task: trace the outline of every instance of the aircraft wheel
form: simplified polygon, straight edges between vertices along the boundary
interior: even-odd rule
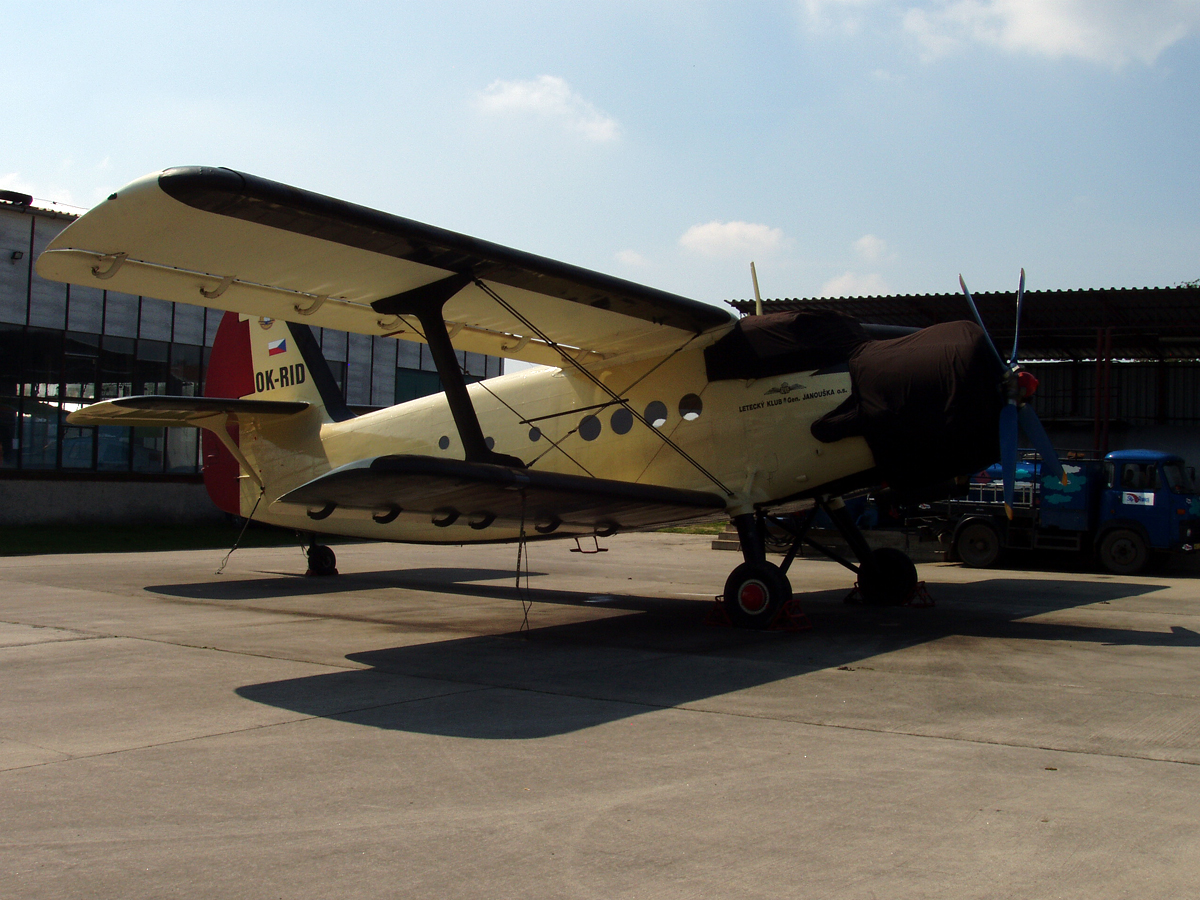
[[[861,568],[859,576],[859,589],[865,603],[874,606],[892,606],[902,604],[911,597],[918,580],[916,567],[906,554],[895,548],[884,547],[872,550],[871,558],[872,566]]]
[[[723,605],[731,621],[738,627],[765,629],[772,623],[783,603],[792,598],[792,592],[790,582],[780,569],[771,562],[743,563],[733,570],[726,582],[723,597]]]
[[[999,534],[992,525],[984,521],[974,521],[965,525],[959,533],[954,543],[956,554],[967,567],[988,568],[996,564],[1001,554],[1001,546]]]
[[[1129,529],[1115,529],[1104,536],[1099,547],[1099,555],[1101,563],[1108,571],[1118,575],[1132,575],[1141,571],[1145,566],[1149,557],[1149,551],[1145,542],[1137,532]]]
[[[339,574],[336,567],[336,556],[333,550],[327,545],[314,544],[309,547],[307,554],[309,569],[309,573],[315,576],[330,576]]]

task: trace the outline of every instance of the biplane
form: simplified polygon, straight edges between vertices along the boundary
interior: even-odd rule
[[[234,514],[313,535],[345,535],[384,541],[464,544],[596,536],[703,520],[732,519],[744,557],[724,585],[724,607],[739,626],[767,627],[793,593],[786,573],[816,510],[824,510],[846,537],[856,561],[828,552],[854,571],[865,600],[880,604],[903,602],[916,584],[916,569],[902,552],[870,548],[844,508],[843,496],[876,485],[915,491],[982,469],[1016,446],[1017,420],[1040,445],[1029,380],[999,355],[980,323],[956,320],[920,330],[875,326],[831,313],[784,313],[738,319],[719,307],[228,169],[182,166],[146,176],[119,190],[63,231],[37,259],[38,273],[47,278],[225,310],[215,338],[203,397],[145,396],[109,399],[71,413],[71,424],[204,428],[206,485],[218,506]],[[347,407],[309,326],[425,343],[444,392],[357,416]],[[469,384],[461,363],[462,350],[525,361],[536,367]],[[790,549],[780,566],[767,559],[765,537],[771,521],[789,530]],[[333,551],[314,537],[307,551],[313,573],[336,573]]]

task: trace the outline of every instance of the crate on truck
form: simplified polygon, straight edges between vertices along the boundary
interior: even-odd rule
[[[967,566],[988,567],[996,564],[1007,550],[1021,550],[1093,553],[1101,565],[1114,574],[1129,575],[1141,571],[1152,557],[1192,551],[1200,541],[1200,502],[1194,472],[1179,456],[1150,450],[1122,450],[1103,455],[1064,452],[1060,455],[1068,483],[1042,473],[1040,461],[1034,452],[1023,452],[1019,461],[1012,519],[1004,508],[1002,477],[997,465],[974,477],[966,498],[946,501],[943,532],[951,537],[952,552]]]

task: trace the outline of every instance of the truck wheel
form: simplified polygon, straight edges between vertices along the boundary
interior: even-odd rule
[[[1138,533],[1130,529],[1115,529],[1104,536],[1099,547],[1099,555],[1101,563],[1108,571],[1118,575],[1134,575],[1145,567],[1149,557],[1149,552],[1145,542]]]
[[[957,555],[966,566],[976,568],[988,568],[996,564],[1001,554],[1001,545],[999,535],[995,527],[985,521],[973,521],[964,526],[958,534],[954,544]]]

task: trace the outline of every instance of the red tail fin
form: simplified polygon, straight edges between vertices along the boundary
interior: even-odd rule
[[[255,387],[249,327],[250,321],[239,321],[239,313],[225,312],[214,339],[204,387],[204,395],[210,397],[241,398],[254,393]],[[211,499],[218,508],[234,515],[241,515],[239,485],[239,465],[215,434],[205,429],[202,433],[202,455],[204,483]],[[231,422],[227,427],[234,442],[239,442],[238,426]]]

